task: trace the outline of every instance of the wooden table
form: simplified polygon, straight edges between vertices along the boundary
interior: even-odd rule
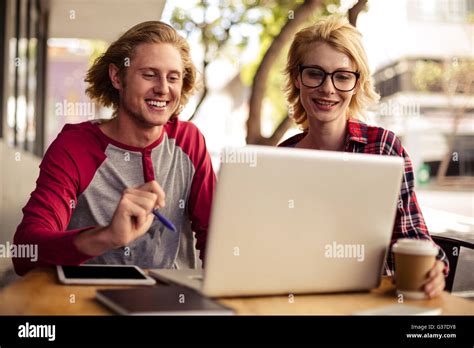
[[[111,315],[110,311],[94,300],[96,289],[105,288],[121,288],[125,286],[91,286],[87,285],[73,286],[67,286],[59,283],[54,268],[35,269],[0,292],[0,315]],[[294,295],[294,299],[287,296],[271,296],[261,297],[220,299],[219,301],[226,305],[235,309],[237,314],[249,315],[350,315],[355,312],[399,303],[394,288],[389,278],[384,278],[380,287],[369,292],[334,294],[304,295]],[[459,298],[445,292],[440,297],[429,300],[415,301],[405,300],[405,303],[430,308],[442,308],[442,315],[474,315],[474,301]]]

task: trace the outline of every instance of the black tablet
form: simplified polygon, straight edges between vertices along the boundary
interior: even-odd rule
[[[146,275],[139,267],[132,265],[82,265],[80,266],[57,266],[57,270],[59,281],[64,284],[94,284],[109,285],[113,284],[120,285],[152,285],[156,283],[154,279]]]

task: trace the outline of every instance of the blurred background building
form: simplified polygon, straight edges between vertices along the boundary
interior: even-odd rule
[[[429,227],[432,232],[447,232],[454,233],[458,231],[473,232],[474,218],[473,188],[474,184],[474,0],[401,0],[384,2],[370,1],[368,10],[359,16],[358,27],[361,31],[374,75],[376,88],[381,95],[381,101],[370,113],[372,122],[397,132],[409,154],[414,165],[418,186],[418,195]]]
[[[474,102],[472,86],[472,77],[474,66],[474,2],[467,0],[450,1],[442,0],[403,0],[383,2],[371,1],[367,12],[360,14],[358,25],[363,34],[368,54],[373,68],[376,87],[382,98],[374,113],[376,122],[383,126],[396,131],[410,151],[410,155],[416,169],[420,170],[421,164],[427,164],[430,175],[437,175],[441,162],[448,151],[458,156],[459,161],[450,161],[449,166],[444,174],[453,177],[474,178]],[[448,144],[454,130],[456,136],[451,150]]]

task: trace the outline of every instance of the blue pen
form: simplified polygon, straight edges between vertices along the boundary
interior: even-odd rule
[[[156,218],[166,227],[170,230],[174,232],[177,232],[177,230],[173,223],[163,216],[157,209],[153,209],[153,211],[152,211]]]

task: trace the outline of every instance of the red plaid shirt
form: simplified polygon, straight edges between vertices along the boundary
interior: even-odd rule
[[[394,243],[400,238],[428,239],[433,242],[428,231],[414,192],[414,175],[411,161],[401,142],[393,132],[379,127],[370,126],[360,121],[349,118],[344,152],[397,156],[404,157],[405,167],[404,171],[394,227],[391,240],[390,248],[385,266],[386,273],[390,275],[394,269],[394,262],[391,250]],[[293,147],[306,136],[306,133],[300,133],[282,142],[279,146],[286,147]],[[438,246],[439,252],[437,258],[445,264],[444,274],[447,275],[449,270],[449,265],[447,257],[444,251]]]

